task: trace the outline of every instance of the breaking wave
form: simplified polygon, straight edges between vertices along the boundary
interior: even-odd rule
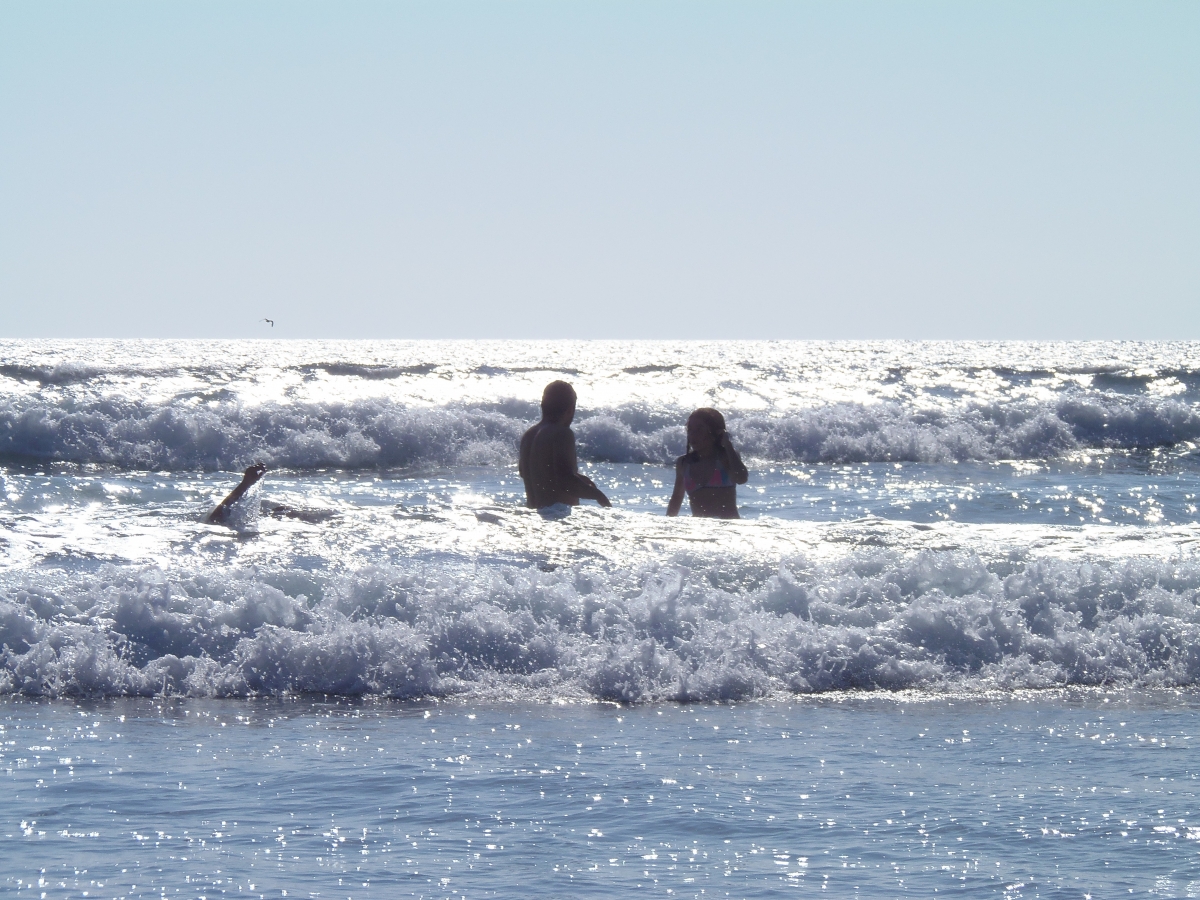
[[[536,404],[524,401],[455,406],[411,406],[379,398],[337,403],[267,403],[252,406],[235,400],[186,396],[164,404],[121,398],[52,402],[41,396],[0,399],[0,459],[12,461],[67,462],[153,470],[233,470],[255,460],[286,468],[398,468],[427,465],[482,465],[510,463],[520,434],[537,416]],[[728,412],[731,432],[744,453],[755,459],[785,463],[906,461],[930,463],[973,460],[1056,458],[1082,449],[1140,449],[1175,446],[1200,439],[1200,411],[1184,400],[1112,395],[1068,394],[1047,402],[975,402],[951,409],[922,410],[894,402],[866,404],[842,403],[778,413]],[[580,458],[595,461],[666,464],[683,451],[683,423],[689,410],[629,406],[582,414],[575,424]]]
[[[778,693],[873,689],[991,690],[1080,685],[1170,687],[1200,684],[1200,566],[1195,561],[1034,559],[993,565],[969,551],[868,552],[827,564],[796,557],[763,572],[741,571],[738,587],[723,589],[720,563],[693,565],[682,557],[629,572],[477,566],[467,569],[366,567],[321,583],[309,571],[224,570],[177,574],[112,566],[87,574],[27,573],[0,590],[0,693],[35,696],[132,695],[248,696],[309,692],[396,697],[576,697],[624,702],[738,700]]]

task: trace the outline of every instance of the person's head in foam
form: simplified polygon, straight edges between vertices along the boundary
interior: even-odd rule
[[[570,425],[574,415],[577,399],[576,393],[571,385],[565,381],[557,380],[547,385],[542,395],[541,406],[543,421],[551,422],[561,425]]]

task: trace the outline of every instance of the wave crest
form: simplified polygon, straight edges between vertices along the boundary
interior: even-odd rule
[[[246,404],[225,400],[180,399],[165,406],[120,398],[61,404],[27,397],[0,401],[0,459],[95,464],[150,470],[236,470],[255,460],[285,468],[399,468],[428,465],[502,465],[512,463],[518,438],[536,416],[533,404],[515,401],[473,406],[415,407],[381,399],[342,403]],[[1176,445],[1200,439],[1200,414],[1191,405],[1175,399],[1066,397],[1042,404],[973,404],[951,411],[914,410],[897,403],[831,405],[782,413],[729,413],[730,431],[744,454],[760,460],[787,463],[906,461],[927,463],[974,460],[1055,458],[1080,449],[1143,449]],[[683,449],[684,411],[624,407],[583,415],[575,424],[581,460],[668,465]]]
[[[368,567],[318,585],[303,573],[238,571],[173,577],[154,571],[136,573],[112,566],[91,575],[9,586],[0,600],[0,691],[35,696],[160,693],[227,697],[305,692],[396,697],[528,694],[639,702],[747,699],[777,692],[915,688],[977,690],[1083,685],[1173,687],[1200,684],[1200,563],[1138,559],[1117,562],[1034,559],[1009,574],[966,551],[868,551],[832,564],[791,559],[747,590],[728,591],[715,587],[715,571],[676,560],[626,575],[571,569],[478,568],[468,572]]]

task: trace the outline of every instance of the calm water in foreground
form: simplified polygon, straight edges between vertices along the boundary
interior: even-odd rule
[[[1200,894],[1197,698],[1190,694],[1095,693],[1072,697],[1040,692],[997,699],[856,695],[786,702],[638,706],[286,701],[232,701],[119,699],[82,703],[10,700],[0,706],[2,805],[0,828],[0,892],[26,897],[615,897],[619,896],[766,897],[827,891],[830,896],[930,896],[1061,897]]]

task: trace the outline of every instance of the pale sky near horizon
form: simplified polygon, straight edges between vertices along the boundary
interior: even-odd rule
[[[47,337],[1200,339],[1200,2],[454,3],[9,2],[0,9],[0,338]]]

